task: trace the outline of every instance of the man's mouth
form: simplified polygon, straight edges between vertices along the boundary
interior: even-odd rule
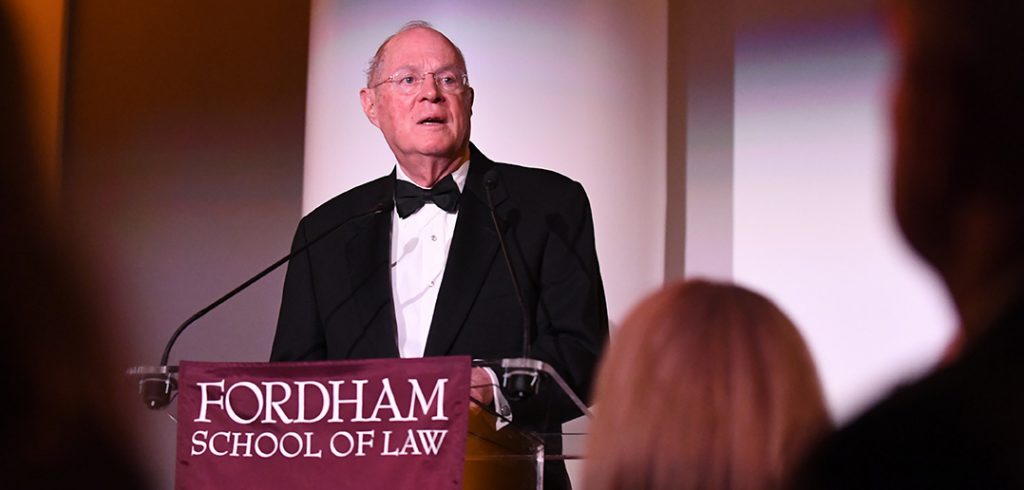
[[[447,120],[442,117],[426,117],[417,122],[418,124],[425,125],[444,124]]]

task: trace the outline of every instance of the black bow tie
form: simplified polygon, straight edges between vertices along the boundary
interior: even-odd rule
[[[400,218],[404,219],[413,214],[423,207],[426,202],[431,202],[447,212],[452,213],[457,210],[460,192],[451,174],[450,174],[430,189],[423,189],[409,182],[402,180],[396,180],[395,200],[396,204],[396,209]]]

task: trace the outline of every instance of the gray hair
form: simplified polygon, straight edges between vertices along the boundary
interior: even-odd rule
[[[421,20],[414,20],[406,23],[397,31],[385,39],[379,47],[374,55],[369,61],[369,65],[365,72],[367,78],[366,82],[367,88],[371,85],[383,62],[386,48],[393,38],[407,31],[415,29],[429,29],[441,35],[454,49],[456,53],[458,61],[464,70],[466,69],[466,63],[462,51],[446,36],[435,28],[431,23]]]

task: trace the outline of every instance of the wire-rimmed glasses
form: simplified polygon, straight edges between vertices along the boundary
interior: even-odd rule
[[[451,94],[460,94],[468,85],[468,75],[454,70],[445,70],[437,72],[427,72],[419,73],[409,70],[401,70],[368,88],[375,88],[386,83],[391,83],[400,94],[410,95],[418,92],[427,76],[431,76],[440,91]]]

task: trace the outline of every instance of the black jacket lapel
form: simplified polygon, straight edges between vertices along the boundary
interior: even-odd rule
[[[483,182],[484,175],[495,165],[472,146],[469,172],[459,207],[459,214],[448,255],[441,287],[436,303],[425,349],[425,356],[446,355],[462,327],[492,264],[498,251],[498,240],[493,228]],[[495,206],[499,205],[506,197],[501,185],[491,191]]]

